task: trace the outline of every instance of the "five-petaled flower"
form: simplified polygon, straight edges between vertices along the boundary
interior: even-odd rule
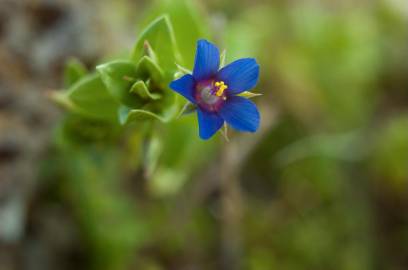
[[[187,74],[169,84],[170,88],[182,95],[192,103],[197,106],[199,129],[199,134],[202,139],[208,139],[214,135],[223,125],[225,121],[237,131],[254,132],[259,128],[260,116],[256,106],[253,102],[237,94],[251,89],[257,84],[259,73],[259,67],[255,60],[251,58],[245,58],[237,60],[220,69],[220,56],[218,48],[211,43],[205,40],[198,40],[193,74]]]

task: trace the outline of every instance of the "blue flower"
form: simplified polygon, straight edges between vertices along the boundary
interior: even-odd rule
[[[206,140],[213,136],[223,125],[225,121],[236,130],[246,132],[255,132],[259,128],[260,116],[256,106],[253,102],[237,94],[249,90],[255,86],[258,80],[259,74],[259,67],[255,60],[251,58],[245,58],[237,60],[220,69],[220,56],[218,48],[211,43],[205,40],[198,40],[193,74],[188,74],[170,83],[169,87],[183,96],[197,106],[197,110],[199,127],[199,134],[202,139]]]

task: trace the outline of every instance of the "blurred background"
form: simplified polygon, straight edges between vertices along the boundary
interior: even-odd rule
[[[408,269],[408,6],[407,0],[321,1],[262,0],[159,1],[0,0],[0,270],[95,269],[109,270],[216,269],[295,270],[300,269],[329,270]],[[74,57],[90,70],[107,59],[128,54],[143,26],[161,13],[168,13],[173,21],[177,41],[188,68],[192,69],[195,41],[204,36],[227,50],[227,62],[242,57],[256,57],[261,67],[261,76],[256,91],[264,95],[254,99],[262,112],[261,130],[255,134],[236,134],[231,130],[229,144],[219,135],[210,141],[199,141],[195,114],[185,116],[168,124],[158,124],[148,146],[137,132],[106,127],[103,123],[68,114],[48,99],[48,92],[64,88],[64,64]]]

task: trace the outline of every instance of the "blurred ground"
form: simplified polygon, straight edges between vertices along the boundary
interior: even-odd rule
[[[86,3],[79,1],[14,1],[3,0],[0,4],[0,95],[0,196],[1,203],[0,213],[0,269],[66,269],[72,269],[75,262],[71,263],[69,259],[76,254],[75,238],[70,239],[76,228],[71,219],[65,216],[57,206],[36,207],[41,199],[41,181],[38,177],[42,163],[46,158],[54,128],[60,114],[56,107],[45,97],[48,90],[61,88],[62,84],[62,69],[68,57],[77,57],[90,66],[94,66],[96,60],[110,51],[115,51],[116,42],[110,44],[101,42],[101,35],[106,41],[115,36],[104,21],[97,1]]]
[[[61,154],[56,146],[57,128],[65,114],[47,98],[47,92],[63,86],[63,66],[70,57],[78,57],[90,70],[103,59],[126,52],[133,44],[139,23],[149,16],[150,1],[22,1],[2,0],[0,4],[0,269],[281,269],[337,269],[352,270],[377,269],[406,270],[408,265],[408,6],[405,0],[344,1],[201,1],[199,6],[209,14],[205,20],[218,44],[228,49],[228,60],[252,55],[260,61],[262,75],[258,90],[265,95],[258,99],[263,118],[261,131],[255,135],[232,136],[231,143],[217,143],[214,151],[199,159],[199,166],[191,165],[198,153],[190,153],[175,163],[168,162],[155,179],[148,179],[139,168],[130,168],[122,156],[130,154],[122,138],[116,147],[101,150],[99,144],[91,156],[73,147]],[[176,141],[189,121],[188,117],[168,126],[169,138],[164,144],[165,154],[175,159],[182,148]],[[162,1],[171,7],[173,1]]]

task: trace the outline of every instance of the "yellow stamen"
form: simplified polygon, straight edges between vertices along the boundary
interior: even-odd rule
[[[222,96],[224,92],[228,87],[228,85],[227,85],[222,81],[217,82],[219,81],[215,82],[215,84],[214,84],[217,89],[217,92],[216,90],[215,95],[220,97],[221,96]]]

